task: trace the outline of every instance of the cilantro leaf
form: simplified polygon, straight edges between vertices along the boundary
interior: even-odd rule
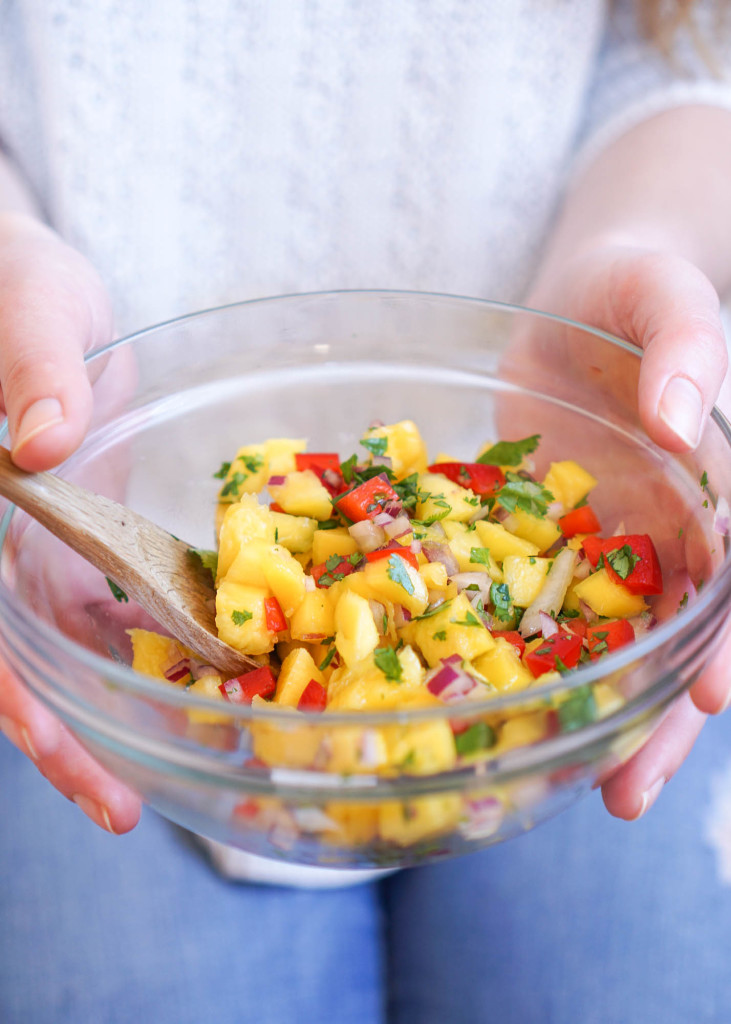
[[[541,435],[537,434],[514,442],[498,442],[477,458],[478,463],[497,466],[519,466],[525,455],[532,453],[538,446]]]
[[[470,553],[470,562],[487,566],[491,564],[490,550],[483,546],[482,548],[471,548]]]
[[[195,557],[200,561],[204,568],[209,570],[214,577],[216,576],[218,563],[218,553],[214,550],[204,549],[189,547],[188,554]]]
[[[526,479],[515,473],[510,472],[506,473],[506,482],[498,493],[497,498],[498,503],[511,513],[520,510],[541,518],[545,517],[549,504],[553,502],[555,496],[540,483],[535,481]]]
[[[596,720],[597,714],[597,705],[591,687],[583,686],[572,692],[568,699],[558,707],[558,716],[563,732],[574,731]]]
[[[383,673],[387,680],[400,683],[402,680],[402,667],[397,655],[393,648],[389,647],[379,647],[374,650],[374,661],[376,665]]]
[[[365,437],[360,439],[360,444],[368,450],[375,456],[384,456],[388,446],[388,441],[387,437],[377,436],[372,436],[370,437]]]
[[[504,621],[510,621],[513,617],[514,611],[508,585],[504,583],[500,584],[493,583],[490,588],[490,600],[494,606],[494,614],[497,619]]]
[[[414,473],[391,485],[399,496],[403,509],[415,508],[418,498],[418,474]]]
[[[387,567],[387,574],[390,579],[401,586],[409,595],[413,595],[415,590],[414,584],[409,575],[404,560],[398,554],[393,554],[388,558]]]
[[[447,630],[439,630],[432,635],[432,640],[442,641],[446,641],[447,637]]]
[[[340,469],[345,483],[349,485],[352,481],[354,472],[357,465],[357,457],[355,453],[346,460],[340,464]]]
[[[231,619],[236,626],[240,626],[253,618],[253,612],[246,610],[234,610],[231,614]]]
[[[127,603],[129,599],[127,594],[112,580],[108,577],[105,577],[109,587],[116,601],[123,603]]]
[[[333,644],[329,649],[323,660],[318,667],[319,671],[324,671],[330,664],[336,653],[336,648]]]
[[[231,463],[227,461],[223,461],[219,469],[213,474],[213,477],[219,479],[225,479],[229,472],[231,467]]]
[[[411,621],[420,621],[431,617],[448,608],[452,604],[451,600],[444,601],[428,609],[420,615],[416,616],[413,616]]]
[[[471,611],[467,611],[463,620],[450,620],[456,625],[471,627],[478,627],[483,625]]]
[[[247,471],[247,474],[252,474],[259,471],[263,465],[263,460],[260,456],[254,455],[247,454],[237,456],[235,461],[243,463],[243,464]]]
[[[234,472],[230,478],[221,489],[219,495],[221,497],[226,497],[230,495],[238,496],[241,486],[244,484],[248,474],[243,474],[239,472]]]
[[[708,473],[704,470],[700,479],[700,485],[702,489],[706,488],[708,484]]]
[[[606,554],[606,559],[611,567],[621,579],[626,580],[632,573],[637,563],[641,560],[640,556],[636,555],[629,544],[625,544],[619,548],[611,551]]]
[[[455,734],[455,744],[458,756],[466,756],[494,746],[496,742],[496,736],[492,727],[486,723],[481,721],[474,723],[466,729]]]

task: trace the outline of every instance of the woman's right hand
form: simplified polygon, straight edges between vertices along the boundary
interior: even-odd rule
[[[0,401],[8,419],[12,457],[18,466],[31,472],[51,468],[67,458],[80,443],[88,427],[92,411],[92,387],[84,365],[85,353],[112,340],[112,320],[109,302],[100,278],[85,258],[62,242],[52,231],[25,214],[0,214]],[[139,821],[140,798],[98,765],[65,728],[0,662],[0,730],[29,758],[58,791],[73,801],[98,825],[113,833],[127,832]]]

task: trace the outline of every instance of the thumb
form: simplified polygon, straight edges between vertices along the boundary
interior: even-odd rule
[[[632,253],[618,258],[614,264],[610,281],[611,297],[606,306],[610,312],[607,329],[628,339],[644,349],[640,372],[638,400],[641,420],[649,436],[664,448],[677,452],[692,450],[698,445],[706,419],[717,398],[726,373],[728,357],[720,316],[718,296],[708,279],[694,266],[680,258],[646,253]]]
[[[51,231],[25,216],[7,215],[0,218],[0,382],[4,407],[7,414],[13,460],[23,469],[35,471],[48,468],[64,460],[80,443],[88,426],[92,407],[91,389],[84,362],[84,352],[111,339],[112,330],[109,303],[100,279],[85,259],[58,239]]]

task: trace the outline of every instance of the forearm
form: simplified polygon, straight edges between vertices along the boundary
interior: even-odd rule
[[[606,149],[571,183],[545,253],[536,291],[550,290],[551,279],[567,264],[600,245],[624,245],[663,252],[687,259],[705,274],[721,295],[731,287],[731,111],[711,107],[687,106],[662,113],[630,130]]]

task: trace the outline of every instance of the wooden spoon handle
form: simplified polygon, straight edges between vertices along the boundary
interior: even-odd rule
[[[211,663],[229,675],[235,675],[258,663],[222,643],[215,634],[214,594],[209,574],[191,558],[189,546],[145,518],[110,499],[86,490],[47,472],[28,473],[15,466],[7,449],[0,448],[0,493],[27,513],[112,580],[173,635],[209,659]]]

